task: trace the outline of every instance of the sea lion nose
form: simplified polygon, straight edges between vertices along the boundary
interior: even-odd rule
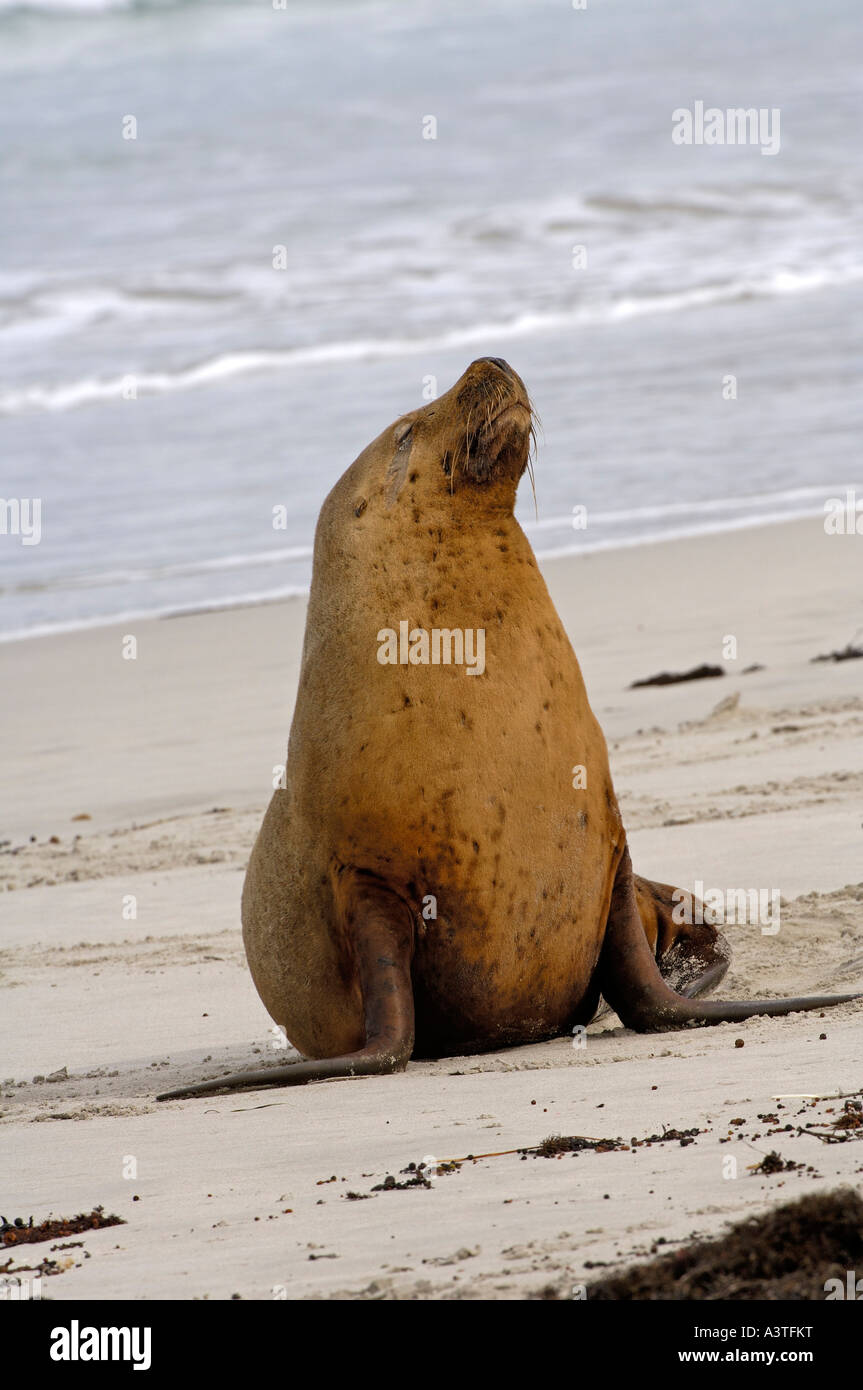
[[[490,362],[510,377],[514,376],[513,370],[505,360],[500,358],[490,356],[477,359],[472,365],[476,365],[480,363]]]

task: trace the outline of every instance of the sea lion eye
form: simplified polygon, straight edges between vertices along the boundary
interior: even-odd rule
[[[411,431],[413,425],[413,421],[402,421],[396,426],[394,436],[396,445],[399,446]]]

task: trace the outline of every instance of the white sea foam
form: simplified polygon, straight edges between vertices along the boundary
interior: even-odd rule
[[[9,13],[17,11],[31,11],[65,15],[90,14],[98,14],[104,12],[129,10],[142,7],[166,8],[169,0],[150,0],[150,6],[145,6],[141,0],[0,0],[0,13]]]
[[[196,576],[240,569],[249,569],[311,560],[313,553],[312,545],[295,545],[259,552],[240,553],[171,564],[158,564],[151,566],[58,575],[38,581],[0,587],[0,593],[64,591],[75,589],[112,588],[130,584],[146,584],[164,580],[192,578]]]
[[[523,313],[506,320],[470,324],[442,333],[414,338],[372,338],[338,341],[297,348],[225,352],[189,367],[171,371],[137,371],[131,361],[125,374],[108,377],[89,377],[49,386],[33,385],[0,391],[0,413],[8,415],[29,411],[65,411],[80,406],[121,399],[128,394],[132,379],[137,395],[157,395],[188,390],[252,373],[397,358],[487,343],[509,341],[563,328],[616,323],[651,314],[667,314],[749,298],[798,294],[838,285],[863,281],[863,263],[800,273],[782,269],[761,278],[742,279],[676,292],[624,297],[609,304],[556,312],[540,311]]]
[[[8,642],[109,626],[125,626],[131,623],[159,619],[168,619],[210,612],[220,611],[308,595],[308,586],[288,585],[270,590],[247,593],[203,603],[132,609],[117,613],[105,614],[48,623],[37,623],[28,627],[0,632],[0,642]]]
[[[86,330],[100,324],[135,324],[154,319],[177,321],[195,314],[199,317],[228,303],[240,306],[242,301],[239,295],[228,293],[207,293],[202,289],[161,288],[129,290],[96,283],[83,285],[30,287],[25,292],[0,298],[0,341],[5,345],[52,340]]]
[[[641,545],[688,539],[704,535],[750,529],[808,519],[823,515],[823,507],[813,507],[772,514],[737,516],[731,519],[707,521],[680,527],[660,529],[649,533],[623,537],[586,540],[580,543],[550,547],[536,548],[536,556],[543,561],[604,550],[631,548]],[[572,533],[583,536],[585,532]]]
[[[754,509],[764,508],[767,519],[783,520],[788,514],[782,508],[803,502],[812,502],[814,512],[822,511],[824,499],[831,496],[843,496],[850,485],[826,485],[803,487],[778,492],[742,495],[718,499],[696,500],[606,511],[589,511],[589,526],[628,524],[634,522],[663,520],[669,518],[740,512],[751,514]],[[529,535],[538,532],[573,528],[573,518],[570,514],[521,523]]]

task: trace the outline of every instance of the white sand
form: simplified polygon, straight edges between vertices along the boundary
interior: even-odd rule
[[[299,661],[305,605],[295,602],[134,625],[139,659],[122,661],[120,627],[0,646],[0,683],[5,694],[0,746],[4,778],[0,866],[0,1049],[0,1155],[4,1217],[69,1215],[101,1204],[128,1224],[83,1237],[83,1248],[20,1247],[13,1265],[53,1258],[70,1266],[42,1284],[46,1296],[95,1298],[292,1297],[526,1297],[550,1285],[563,1294],[592,1274],[588,1262],[624,1261],[661,1237],[673,1243],[811,1189],[861,1182],[863,1146],[771,1130],[757,1115],[777,1112],[781,1123],[830,1123],[842,1101],[776,1112],[775,1094],[852,1092],[863,1086],[860,1007],[665,1035],[635,1036],[611,1018],[592,1027],[583,1051],[563,1040],[486,1056],[412,1064],[404,1075],[155,1105],[155,1091],[276,1055],[271,1025],[244,966],[237,911],[245,861],[286,744]],[[544,567],[609,742],[612,768],[637,871],[684,885],[779,888],[784,899],[780,934],[766,937],[757,926],[727,927],[735,958],[721,993],[728,996],[863,988],[863,662],[811,665],[810,657],[844,645],[863,624],[860,538],[826,536],[817,520],[550,562]],[[347,1200],[428,1155],[451,1158],[534,1145],[551,1133],[645,1138],[666,1126],[704,1130],[695,1142],[549,1159],[485,1157],[422,1188]],[[630,692],[631,679],[721,659],[725,635],[739,639],[725,679]],[[812,1168],[764,1178],[747,1170],[772,1148]],[[121,915],[127,894],[137,897],[137,919]],[[728,1155],[738,1158],[737,1180],[722,1177]],[[69,1079],[32,1082],[65,1066]],[[737,693],[737,708],[712,712]]]

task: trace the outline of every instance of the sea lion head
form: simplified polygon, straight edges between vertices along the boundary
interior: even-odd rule
[[[474,361],[450,390],[427,405],[400,417],[375,443],[393,451],[387,472],[387,488],[391,502],[395,501],[406,479],[426,493],[452,493],[469,488],[513,500],[518,483],[527,466],[534,434],[532,406],[522,380],[504,359],[485,357]]]

